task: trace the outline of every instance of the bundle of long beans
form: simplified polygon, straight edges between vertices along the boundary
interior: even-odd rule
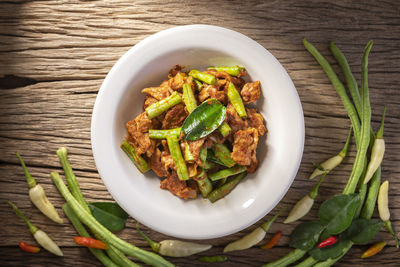
[[[286,266],[295,262],[300,259],[309,251],[310,256],[296,266],[330,266],[336,262],[348,252],[354,243],[369,241],[382,226],[383,222],[370,219],[375,208],[381,177],[381,170],[380,166],[383,156],[383,151],[377,151],[382,155],[378,157],[374,154],[375,137],[371,127],[371,110],[368,83],[368,58],[373,42],[369,41],[365,48],[362,63],[361,94],[359,91],[358,86],[345,57],[333,42],[329,43],[332,53],[342,69],[351,98],[347,95],[346,88],[328,62],[310,42],[303,38],[303,45],[314,57],[321,66],[334,86],[343,103],[351,122],[356,142],[357,152],[349,179],[341,195],[337,195],[333,199],[325,201],[321,206],[319,213],[320,222],[307,222],[299,225],[291,234],[291,245],[296,249],[277,261],[264,265],[268,266]],[[348,211],[346,220],[328,221],[324,213],[329,205],[340,206]],[[339,241],[330,251],[323,248],[314,248],[318,241],[325,240],[330,236],[339,235]],[[359,229],[358,236],[354,237],[354,229],[363,224],[374,230],[373,236],[366,233]],[[367,168],[370,164],[375,166],[371,180],[368,176],[364,181]],[[390,232],[394,233],[391,228],[389,223],[384,223]],[[308,230],[310,238],[298,237],[304,235]],[[368,165],[368,149],[372,153]],[[339,205],[340,199],[350,201]],[[381,126],[378,132],[383,131],[383,114]],[[335,256],[326,256],[330,254]]]

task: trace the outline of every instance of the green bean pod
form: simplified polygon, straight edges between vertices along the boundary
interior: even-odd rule
[[[167,141],[169,150],[172,157],[175,165],[177,169],[177,173],[180,180],[187,180],[189,179],[189,175],[187,167],[185,162],[183,158],[178,139],[176,136],[167,136]]]
[[[196,177],[196,179],[195,179],[198,185],[198,187],[203,197],[206,198],[213,188],[211,181],[208,179],[207,174],[203,168],[202,170]]]
[[[209,194],[207,198],[209,199],[209,201],[213,203],[229,194],[240,181],[246,176],[246,172],[245,172],[238,175],[228,182],[214,190]]]
[[[247,115],[243,102],[239,93],[236,88],[232,82],[230,82],[229,85],[227,92],[228,97],[233,106],[241,118],[246,118],[247,116]]]
[[[224,169],[214,173],[208,175],[208,176],[211,181],[215,181],[237,174],[242,173],[247,171],[247,167],[245,166],[238,165],[228,169]]]
[[[178,137],[180,137],[179,136],[181,132],[181,128],[175,128],[173,129],[162,130],[158,130],[150,129],[149,132],[149,138],[154,139],[165,139],[170,135],[174,135]]]
[[[241,68],[237,66],[233,67],[228,67],[225,66],[221,67],[208,67],[208,69],[214,69],[218,71],[223,71],[233,76],[239,76],[240,74],[240,70]]]
[[[225,122],[223,122],[219,127],[218,129],[222,136],[225,137],[231,132],[231,127]]]
[[[232,158],[231,156],[231,152],[225,145],[217,143],[216,142],[212,148],[214,154],[220,162],[221,161],[225,166],[230,167],[232,167],[237,164],[236,163]]]
[[[57,188],[81,222],[88,226],[92,232],[100,236],[102,240],[108,244],[113,246],[129,256],[134,257],[144,262],[153,266],[163,266],[170,267],[175,266],[160,256],[150,252],[143,250],[128,243],[122,240],[116,236],[107,229],[102,225],[88,212],[84,209],[81,205],[73,196],[66,186],[57,172],[52,172],[51,177]]]
[[[188,75],[194,77],[192,78],[197,79],[208,84],[212,85],[218,82],[216,77],[212,75],[207,73],[201,72],[197,70],[192,69],[189,73]]]
[[[185,83],[184,85],[183,83],[183,100],[189,113],[191,113],[197,106],[197,102],[190,84]]]
[[[282,267],[287,266],[295,262],[304,256],[307,252],[307,251],[299,249],[295,249],[283,257],[276,261],[266,264],[262,265],[262,267]]]
[[[85,237],[91,237],[90,235],[82,224],[76,216],[70,206],[66,203],[67,204],[64,204],[62,208],[65,214],[72,224],[80,236]],[[89,248],[89,249],[94,256],[107,267],[117,267],[118,265],[113,262],[109,257],[105,255],[103,251],[98,249]]]
[[[146,112],[150,120],[160,115],[169,109],[183,101],[181,97],[177,92],[173,92],[171,95],[151,105],[145,109]]]
[[[137,153],[134,147],[130,145],[128,141],[125,140],[121,145],[121,149],[125,152],[137,168],[141,173],[144,173],[150,170],[151,168],[149,164],[144,158],[137,154]]]

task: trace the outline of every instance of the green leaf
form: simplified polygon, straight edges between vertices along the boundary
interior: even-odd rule
[[[305,222],[298,225],[292,232],[290,236],[290,240],[289,245],[292,247],[307,251],[311,249],[318,241],[319,236],[324,229],[324,227],[318,222],[314,222],[310,221],[312,222]]]
[[[215,163],[222,166],[228,167],[230,167],[226,165],[216,157],[212,149],[208,149],[207,152],[207,160],[211,162]]]
[[[226,113],[226,108],[218,100],[214,99],[210,99],[205,101],[190,113],[184,122],[182,126],[182,130],[185,134],[185,139],[193,141],[206,136],[210,134],[222,124],[225,119]]]
[[[355,215],[357,209],[361,202],[359,194],[348,194],[344,195],[337,195],[321,204],[318,214],[320,221],[322,225],[326,226],[327,232],[332,235],[338,234],[346,230],[350,225]]]
[[[121,231],[125,226],[125,222],[129,215],[116,203],[110,202],[99,202],[95,203],[89,203],[89,207],[93,216],[94,216],[96,220],[109,230],[113,232]]]
[[[343,254],[346,250],[348,246],[351,246],[352,241],[345,239],[340,239],[340,237],[338,242],[332,245],[327,247],[321,248],[316,247],[309,251],[309,254],[315,259],[319,261],[324,261],[330,258],[336,258]]]
[[[352,241],[356,244],[360,244],[368,242],[376,236],[376,235],[384,224],[385,223],[380,220],[376,219],[357,219],[352,222],[352,223],[350,227],[346,230],[344,234],[346,238]]]

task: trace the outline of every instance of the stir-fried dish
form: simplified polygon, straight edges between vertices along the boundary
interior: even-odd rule
[[[258,100],[261,93],[259,81],[245,83],[243,78],[247,73],[243,67],[211,67],[204,71],[192,70],[186,72],[177,64],[169,73],[168,79],[162,82],[160,86],[146,88],[141,91],[146,94],[143,106],[143,112],[132,120],[126,123],[127,133],[126,139],[121,146],[139,170],[143,173],[151,169],[161,178],[160,187],[183,199],[195,199],[199,193],[213,202],[225,196],[249,173],[255,172],[259,163],[256,156],[256,151],[259,138],[267,132],[263,117],[256,109],[248,106]]]

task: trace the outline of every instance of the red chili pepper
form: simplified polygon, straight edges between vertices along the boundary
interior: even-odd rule
[[[282,231],[277,231],[279,232],[276,232],[269,242],[262,246],[261,247],[261,248],[267,250],[265,249],[269,249],[273,247],[277,244],[281,237],[282,233]]]
[[[367,258],[375,255],[381,251],[386,245],[387,243],[383,241],[381,242],[379,242],[373,245],[369,248],[362,254],[361,258]]]
[[[329,237],[318,244],[318,248],[322,248],[330,246],[334,244],[338,241],[338,238],[334,236],[331,236]]]
[[[19,245],[21,249],[22,250],[26,252],[33,253],[38,253],[40,250],[40,248],[36,246],[32,246],[27,244],[22,241],[21,242],[20,240]]]
[[[74,237],[74,241],[79,245],[85,246],[86,247],[100,249],[105,250],[107,249],[107,245],[103,242],[99,240],[88,237]]]

